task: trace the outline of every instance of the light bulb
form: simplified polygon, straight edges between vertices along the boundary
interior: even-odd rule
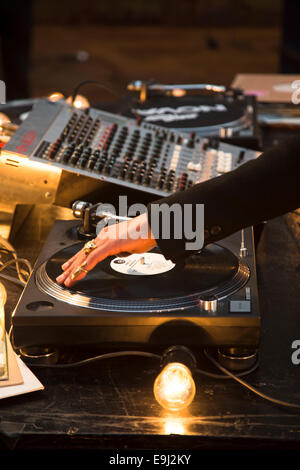
[[[66,102],[76,108],[81,109],[85,109],[90,107],[90,104],[86,97],[83,96],[78,94],[75,98],[73,104],[72,103],[72,98],[71,96],[67,98]]]
[[[52,93],[48,96],[48,100],[52,102],[55,102],[60,100],[64,98],[64,95],[62,93],[58,92],[54,92]]]
[[[178,362],[172,362],[167,364],[155,380],[154,387],[154,395],[158,403],[164,408],[170,411],[179,411],[189,406],[193,400],[196,392],[195,384],[190,369],[183,364]]]
[[[5,114],[4,113],[0,113],[0,126],[4,125],[2,124],[7,124],[11,122],[10,118]]]
[[[172,90],[172,95],[175,97],[182,97],[186,95],[186,91],[182,89],[178,88],[174,88],[176,89]]]

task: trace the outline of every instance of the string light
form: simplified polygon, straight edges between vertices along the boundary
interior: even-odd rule
[[[54,102],[58,101],[62,99],[64,99],[64,95],[62,93],[58,92],[54,92],[52,93],[48,96],[48,100],[52,102]]]
[[[169,348],[163,354],[161,363],[162,369],[160,373],[155,380],[153,389],[154,395],[158,403],[164,408],[169,411],[180,411],[188,407],[192,402],[195,396],[196,388],[191,371],[196,367],[196,359],[190,350],[184,346],[177,345]]]
[[[4,113],[0,113],[0,128],[3,124],[7,124],[11,122],[10,118],[5,114]]]
[[[90,104],[87,98],[82,95],[77,94],[72,104],[72,98],[71,96],[67,98],[66,102],[74,107],[78,109],[85,109],[90,107]]]
[[[183,363],[169,363],[162,371],[155,380],[154,387],[154,395],[158,403],[164,408],[170,411],[179,411],[184,409],[189,406],[195,397],[196,389],[194,381],[190,370]]]

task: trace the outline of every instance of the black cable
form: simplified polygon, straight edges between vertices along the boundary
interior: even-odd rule
[[[236,375],[232,373],[227,369],[225,368],[208,353],[207,350],[204,350],[204,353],[207,358],[220,370],[225,374],[239,383],[248,389],[262,398],[275,404],[282,406],[291,408],[300,409],[300,404],[296,404],[283,401],[267,395],[261,392],[243,380],[241,379]]]
[[[233,378],[229,376],[222,374],[216,374],[200,369],[196,368],[198,369],[195,369],[195,372],[215,379],[221,379],[225,380],[227,379],[229,380]],[[257,369],[259,365],[259,361],[257,361],[253,366],[245,371],[236,374],[236,377],[240,377],[248,375]]]
[[[153,358],[161,360],[161,356],[153,353],[144,352],[140,351],[121,351],[117,352],[107,353],[93,357],[85,359],[81,361],[76,362],[67,364],[42,364],[28,363],[26,360],[26,365],[31,367],[62,368],[69,368],[76,367],[84,365],[100,360],[113,358],[117,357],[128,356],[139,356]]]
[[[229,378],[236,381],[257,395],[266,400],[275,404],[282,406],[296,409],[300,409],[300,404],[289,403],[272,397],[261,392],[240,378],[239,377],[250,374],[252,372],[258,367],[258,361],[252,368],[238,374],[234,374],[220,364],[205,350],[204,351],[205,356],[226,376],[211,373],[197,368],[195,372],[214,378],[223,379]],[[26,364],[32,367],[53,368],[70,368],[85,365],[100,360],[128,356],[138,356],[158,359],[161,360],[162,356],[153,353],[138,351],[121,351],[119,352],[107,353],[77,362],[68,364],[35,364],[26,362]]]
[[[104,89],[105,90],[116,96],[119,99],[121,99],[121,97],[118,93],[111,89],[106,86],[100,82],[96,80],[87,80],[80,82],[75,88],[72,94],[71,104],[73,107],[73,104],[80,88],[85,85],[90,84],[92,84]]]

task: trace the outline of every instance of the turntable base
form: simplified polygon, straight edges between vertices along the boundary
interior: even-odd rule
[[[77,221],[56,221],[36,264],[34,271],[20,299],[13,316],[13,332],[15,346],[19,348],[34,346],[96,345],[108,347],[142,346],[147,347],[167,347],[173,344],[183,344],[196,347],[212,345],[223,346],[258,347],[260,319],[258,304],[252,229],[245,230],[245,241],[249,252],[246,258],[239,259],[240,233],[235,234],[216,245],[210,245],[199,253],[187,258],[183,264],[170,265],[156,273],[147,273],[150,253],[145,254],[146,264],[141,272],[141,255],[131,255],[136,257],[130,264],[129,274],[118,267],[118,257],[107,258],[71,289],[58,285],[54,280],[61,271],[61,264],[82,246],[76,235]]]

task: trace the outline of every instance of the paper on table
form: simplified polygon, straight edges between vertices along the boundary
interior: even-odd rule
[[[5,380],[1,380],[0,383],[0,387],[4,387],[16,385],[23,384],[23,380],[21,372],[19,368],[17,360],[17,356],[12,347],[9,338],[7,334],[6,335],[6,342],[8,361],[7,360],[8,364],[9,375],[7,379]]]
[[[0,399],[27,393],[44,389],[44,387],[22,360],[17,356],[17,360],[23,379],[24,384],[18,385],[13,385],[6,387],[0,387]]]

